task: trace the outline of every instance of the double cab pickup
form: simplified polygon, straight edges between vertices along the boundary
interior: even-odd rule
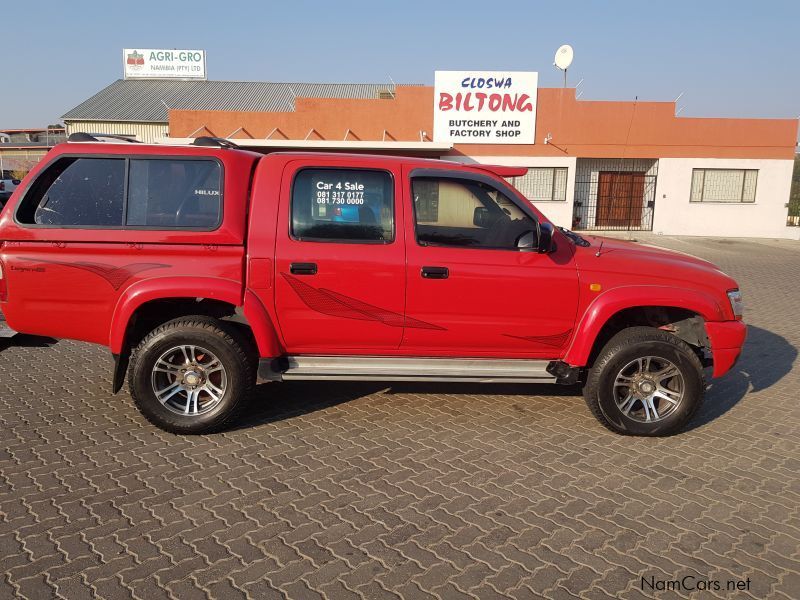
[[[704,395],[706,366],[718,378],[737,361],[746,335],[738,283],[710,263],[691,256],[628,242],[580,235],[554,225],[506,180],[526,170],[403,157],[315,153],[252,153],[218,138],[199,138],[191,147],[101,141],[85,134],[54,148],[13,193],[0,217],[0,306],[10,327],[19,332],[91,342],[108,347],[114,357],[113,392],[120,391],[126,377],[133,400],[150,423],[174,433],[205,433],[226,428],[244,411],[257,381],[346,380],[550,383],[581,384],[588,407],[603,425],[622,434],[654,436],[678,432],[699,408]]]

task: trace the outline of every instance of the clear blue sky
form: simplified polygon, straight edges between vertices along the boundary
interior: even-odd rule
[[[32,1],[6,6],[0,29],[0,54],[3,66],[0,99],[0,128],[44,126],[122,75],[122,47],[206,49],[209,79],[332,82],[411,82],[432,84],[434,69],[539,70],[541,87],[561,85],[561,75],[552,65],[555,48],[569,42],[576,51],[569,78],[573,85],[583,78],[583,99],[629,99],[672,100],[683,91],[681,116],[799,117],[800,113],[800,62],[797,49],[800,30],[800,1],[766,2],[713,1],[631,2],[431,1],[329,1],[241,2],[234,0],[92,2],[75,0],[64,2]]]

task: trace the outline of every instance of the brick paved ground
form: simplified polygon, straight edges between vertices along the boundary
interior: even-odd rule
[[[649,440],[614,436],[596,423],[573,388],[506,386],[272,384],[262,387],[253,415],[236,430],[209,437],[174,437],[143,423],[126,394],[109,395],[109,359],[104,349],[84,344],[25,338],[0,343],[0,570],[0,597],[135,598],[390,598],[654,597],[640,591],[640,576],[668,579],[690,575],[720,580],[751,578],[750,590],[735,597],[800,598],[800,447],[800,378],[795,365],[800,338],[800,243],[656,238],[659,243],[711,259],[740,280],[746,296],[750,336],[743,360],[734,372],[712,384],[706,406],[687,432],[668,439]],[[724,590],[702,597],[734,597]]]

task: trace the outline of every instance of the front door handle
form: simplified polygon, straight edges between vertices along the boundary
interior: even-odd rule
[[[449,270],[447,267],[429,266],[424,266],[421,270],[421,277],[428,279],[447,279],[449,276]]]
[[[313,275],[317,274],[318,268],[316,263],[290,263],[290,273],[297,275]]]

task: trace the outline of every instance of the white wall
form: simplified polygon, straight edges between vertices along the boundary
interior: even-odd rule
[[[134,135],[138,141],[146,143],[154,143],[168,134],[168,124],[150,123],[116,122],[81,121],[65,121],[67,135],[77,132],[114,134],[119,135]]]
[[[473,163],[508,166],[539,167],[567,167],[567,180],[566,201],[539,201],[532,203],[551,221],[556,225],[570,228],[572,224],[573,206],[575,191],[576,157],[542,157],[480,156],[475,157],[465,156],[445,156],[444,159],[468,164]]]
[[[653,232],[668,235],[683,235],[721,237],[760,237],[800,239],[800,227],[786,227],[786,221],[793,166],[793,160],[759,159],[663,158],[651,163],[657,167]],[[755,203],[689,203],[693,168],[758,169]],[[535,202],[536,207],[557,225],[572,227],[578,159],[571,157],[447,156],[446,159],[458,162],[533,167],[568,167],[566,202]],[[612,161],[617,167],[619,161]]]
[[[745,159],[664,158],[659,160],[655,204],[653,232],[668,235],[689,235],[700,236],[800,238],[800,227],[786,227],[787,213],[786,204],[789,198],[793,165],[793,160]],[[692,172],[693,168],[758,169],[755,203],[728,203],[690,202]]]

